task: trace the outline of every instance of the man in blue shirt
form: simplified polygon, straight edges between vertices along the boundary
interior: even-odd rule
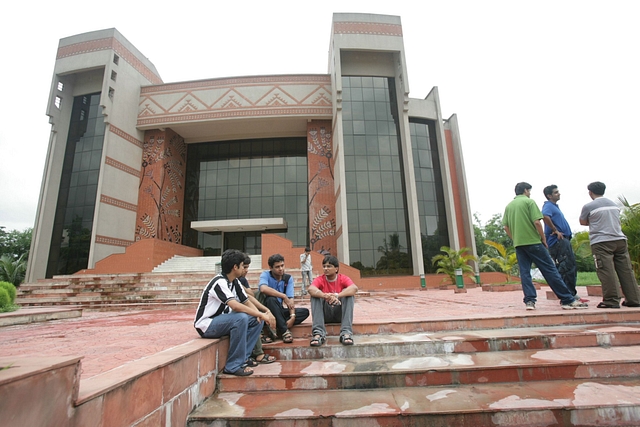
[[[292,276],[284,273],[285,268],[284,257],[279,254],[269,256],[268,263],[270,270],[266,270],[261,274],[259,284],[259,292],[264,295],[264,300],[263,304],[271,311],[276,320],[276,332],[278,337],[282,338],[284,343],[293,343],[293,337],[289,329],[293,326],[302,323],[309,315],[309,310],[305,308],[296,308],[294,301],[294,284]]]
[[[573,296],[577,295],[576,285],[577,275],[577,269],[575,256],[570,242],[572,237],[572,231],[562,212],[557,204],[561,195],[556,185],[550,185],[544,188],[543,192],[547,200],[544,203],[541,211],[544,216],[543,220],[545,224],[544,230],[550,255],[555,262],[559,273]],[[579,299],[582,303],[587,301]]]

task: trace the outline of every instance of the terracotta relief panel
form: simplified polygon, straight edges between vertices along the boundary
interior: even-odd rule
[[[186,164],[186,145],[183,138],[168,128],[164,131],[158,130],[150,130],[145,133],[142,161],[142,176],[140,180],[136,230],[136,240],[151,238],[174,243],[181,244],[183,231],[182,226]]]
[[[312,121],[307,128],[308,150],[308,166],[309,174],[308,183],[309,225],[311,250],[322,253],[329,253],[336,255],[337,242],[335,209],[336,199],[334,188],[333,159],[333,147],[331,129],[331,121]]]

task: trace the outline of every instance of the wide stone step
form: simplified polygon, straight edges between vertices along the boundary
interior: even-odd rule
[[[370,358],[280,361],[267,365],[261,365],[254,368],[254,374],[246,378],[222,374],[219,378],[219,392],[261,391],[361,389],[374,388],[417,387],[440,385],[479,384],[506,382],[525,382],[534,381],[621,377],[631,378],[640,376],[640,345],[608,348],[599,347],[540,350],[520,350],[516,351],[442,354]]]
[[[414,426],[460,427],[495,426],[553,426],[640,425],[640,379],[613,378],[573,380],[461,385],[455,386],[407,387],[384,389],[301,391],[282,391],[247,393],[232,392],[220,393],[208,399],[190,414],[187,421],[188,427],[220,426],[233,427],[251,427],[266,426],[291,427],[308,426],[323,427]]]
[[[279,340],[271,344],[264,344],[263,349],[269,354],[274,356],[279,360],[311,360],[390,357],[401,356],[417,356],[437,354],[483,352],[494,351],[558,349],[574,347],[603,347],[640,345],[640,323],[617,323],[609,324],[566,325],[554,327],[508,328],[460,331],[446,331],[406,334],[354,335],[355,346],[342,346],[337,336],[329,336],[325,344],[319,347],[310,347],[308,338],[294,340],[292,344],[286,344]],[[354,325],[354,329],[358,330],[361,325]]]

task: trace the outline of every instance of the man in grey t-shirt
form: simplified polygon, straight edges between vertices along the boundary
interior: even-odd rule
[[[601,308],[620,308],[620,297],[616,276],[620,283],[620,287],[626,299],[621,304],[628,307],[640,307],[640,292],[632,268],[627,246],[627,239],[621,230],[620,217],[620,210],[613,201],[603,197],[606,187],[603,182],[593,182],[587,186],[592,201],[583,206],[580,218],[580,224],[589,226],[590,243],[599,279],[601,283],[603,294],[603,301],[596,307]]]

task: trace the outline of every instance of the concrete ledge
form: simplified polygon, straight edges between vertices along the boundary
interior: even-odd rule
[[[19,310],[7,313],[0,313],[0,327],[18,325],[54,320],[66,319],[80,317],[82,316],[82,309],[80,308],[69,309],[61,308],[20,308]]]

